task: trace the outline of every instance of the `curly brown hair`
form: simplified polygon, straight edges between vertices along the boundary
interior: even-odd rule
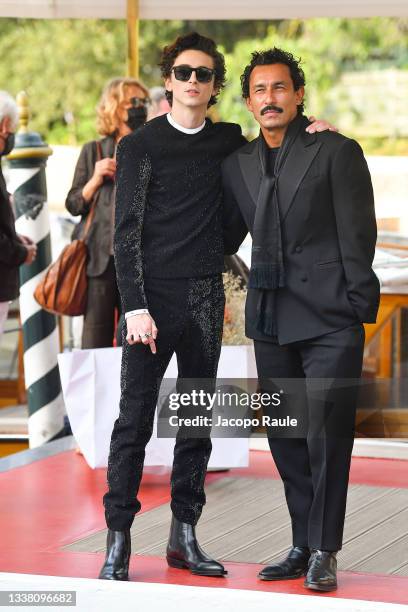
[[[130,77],[118,77],[111,80],[106,84],[97,107],[97,129],[99,133],[104,136],[113,135],[119,126],[120,120],[117,112],[120,105],[126,98],[129,87],[139,87],[148,99],[149,95],[148,90],[142,82],[137,79]]]
[[[225,60],[223,55],[217,49],[215,42],[211,39],[201,35],[197,32],[193,32],[188,34],[180,36],[170,45],[164,47],[159,65],[162,75],[164,79],[170,78],[172,68],[177,57],[184,51],[191,49],[201,51],[213,58],[215,74],[214,81],[214,87],[218,90],[216,95],[212,95],[207,106],[209,107],[216,104],[219,91],[225,86],[226,76]],[[172,104],[172,92],[166,90],[166,97],[170,105]]]

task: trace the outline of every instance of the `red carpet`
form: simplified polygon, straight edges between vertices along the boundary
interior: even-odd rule
[[[103,554],[60,551],[62,546],[105,528],[102,500],[106,487],[106,470],[90,470],[82,457],[69,451],[0,474],[1,505],[0,512],[1,545],[0,550],[0,571],[74,577],[96,577],[104,558]],[[259,582],[256,577],[259,566],[255,564],[226,563],[229,576],[224,579],[194,577],[184,570],[169,569],[162,558],[133,556],[131,564],[131,579],[147,582],[280,592],[306,595],[315,594],[303,589],[302,580],[270,583]],[[324,596],[408,604],[408,578],[346,572],[339,573],[340,589],[335,593]],[[376,486],[408,488],[408,461],[355,458],[352,463],[351,482]],[[278,478],[269,453],[252,451],[249,469],[239,469],[224,473],[208,474],[207,482],[222,478],[226,475],[266,478]],[[143,481],[140,496],[144,512],[169,500],[168,475],[155,476],[147,474]]]

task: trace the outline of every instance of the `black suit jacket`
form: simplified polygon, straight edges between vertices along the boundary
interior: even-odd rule
[[[97,195],[95,215],[90,230],[87,241],[89,257],[87,265],[87,274],[91,277],[99,276],[105,272],[111,255],[110,250],[113,227],[113,212],[112,208],[114,201],[113,193],[114,187],[114,181],[106,177]],[[74,231],[73,238],[80,236],[90,209],[91,202],[86,202],[82,195],[82,189],[93,175],[97,156],[96,141],[90,141],[83,146],[76,166],[72,186],[66,198],[65,206],[72,215],[81,215],[82,219]],[[102,157],[113,157],[115,150],[115,139],[110,136],[101,139]]]
[[[0,165],[0,280],[0,302],[10,301],[16,298],[19,293],[19,276],[18,274],[19,266],[24,263],[27,255],[27,250],[20,240],[16,233],[15,226],[15,220],[5,182]]]
[[[319,336],[349,326],[356,322],[375,323],[379,302],[379,282],[372,269],[377,234],[372,186],[368,168],[361,148],[357,142],[330,131],[313,134],[301,130],[288,156],[278,182],[278,196],[280,209],[286,286],[276,291],[276,318],[279,344],[284,344]],[[235,238],[237,248],[248,230],[252,232],[257,201],[263,177],[258,138],[228,157],[223,164],[225,230]],[[259,291],[249,288],[246,305],[246,333],[248,337],[260,340],[272,340],[255,328]]]

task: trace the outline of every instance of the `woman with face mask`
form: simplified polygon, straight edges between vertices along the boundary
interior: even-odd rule
[[[95,215],[92,221],[87,240],[89,258],[87,266],[88,284],[88,296],[82,338],[82,348],[97,348],[113,346],[115,307],[120,307],[113,256],[113,238],[116,159],[116,147],[121,138],[129,134],[145,123],[147,115],[148,91],[141,82],[133,78],[115,78],[106,85],[97,108],[97,127],[102,139],[84,144],[77,163],[72,186],[66,200],[66,207],[72,215],[81,215],[81,221],[74,231],[74,237],[80,235],[92,203],[95,202]]]

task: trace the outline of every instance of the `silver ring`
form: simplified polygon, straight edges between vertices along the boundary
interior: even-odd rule
[[[149,338],[153,335],[151,334],[153,333],[147,332],[143,334],[139,334],[140,337],[143,338]]]

